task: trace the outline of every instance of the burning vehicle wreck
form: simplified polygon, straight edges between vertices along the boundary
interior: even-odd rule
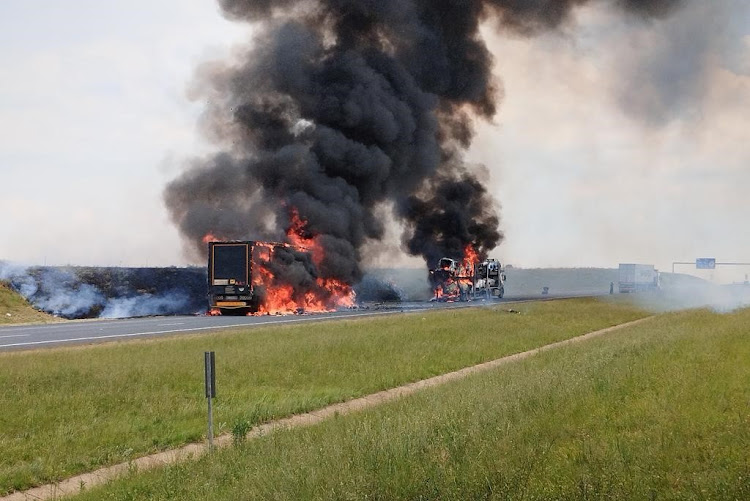
[[[434,294],[431,300],[443,302],[466,301],[477,299],[500,299],[505,295],[504,285],[506,277],[501,264],[498,260],[491,258],[484,259],[480,262],[477,254],[469,244],[464,251],[465,258],[461,261],[445,257],[439,260],[437,267],[429,272],[430,283]]]
[[[400,245],[400,250],[432,266],[449,256],[431,275],[438,298],[502,297],[504,278],[500,262],[485,259],[505,239],[500,227],[500,205],[489,188],[490,168],[465,160],[480,122],[493,122],[504,88],[493,72],[494,57],[484,37],[484,25],[528,36],[565,27],[577,6],[595,2],[566,0],[538,2],[476,1],[387,1],[221,0],[220,7],[226,18],[253,26],[251,40],[230,59],[202,65],[196,76],[194,100],[206,102],[200,126],[215,149],[186,161],[185,170],[164,188],[164,203],[184,240],[188,257],[195,263],[204,258],[208,233],[228,242],[279,241],[305,249],[304,253],[286,245],[252,246],[267,253],[238,277],[216,277],[221,285],[212,285],[226,310],[247,308],[262,313],[331,308],[352,301],[353,287],[362,282],[365,266]],[[682,2],[678,0],[618,0],[616,8],[646,18],[662,18]]]
[[[209,241],[208,246],[208,302],[211,315],[230,314],[282,314],[331,311],[339,307],[351,307],[354,303],[354,293],[351,287],[332,279],[326,279],[319,276],[312,252],[300,247],[285,243],[254,241]]]
[[[398,2],[317,2],[314,9],[298,8],[304,3],[227,1],[220,4],[226,16],[258,25],[251,41],[236,61],[219,61],[203,67],[197,76],[197,97],[206,101],[201,125],[215,150],[187,160],[184,171],[164,188],[164,202],[185,243],[186,254],[192,262],[204,259],[208,234],[223,242],[283,242],[300,248],[270,245],[270,253],[241,280],[246,290],[235,289],[226,276],[227,285],[215,285],[224,306],[211,305],[216,309],[279,313],[340,307],[353,300],[352,290],[363,281],[366,267],[397,246],[405,255],[422,257],[429,267],[443,256],[463,256],[467,244],[483,257],[501,243],[499,204],[488,187],[489,168],[465,161],[464,154],[471,144],[477,120],[492,120],[500,88],[492,81],[492,57],[480,38],[480,10],[456,4],[410,3],[411,8],[401,9]]]
[[[430,271],[430,283],[434,293],[433,301],[464,301],[469,299],[471,291],[470,290],[472,280],[471,269],[451,258],[442,258],[439,262],[437,268]]]

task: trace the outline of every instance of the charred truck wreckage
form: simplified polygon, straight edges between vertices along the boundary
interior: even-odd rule
[[[216,241],[211,251],[245,254],[246,266],[225,274],[221,259],[212,254],[212,266],[228,276],[211,277],[212,305],[218,309],[245,308],[265,313],[335,308],[353,302],[353,287],[363,279],[365,264],[392,250],[397,242],[384,242],[393,229],[401,233],[400,247],[404,252],[424,259],[443,295],[462,295],[499,297],[504,294],[502,266],[487,257],[502,241],[498,203],[488,189],[489,169],[463,159],[473,140],[477,122],[494,120],[503,86],[492,72],[494,58],[482,35],[483,27],[529,36],[564,27],[584,0],[544,0],[529,2],[502,0],[261,0],[218,0],[225,18],[252,24],[252,42],[234,51],[231,61],[206,63],[199,67],[193,97],[206,103],[200,123],[216,152],[190,160],[184,172],[167,185],[163,196],[171,217],[184,238],[188,254],[195,262],[204,260],[207,242]],[[667,16],[682,0],[611,0],[612,7],[643,18]],[[468,272],[449,271],[437,265],[445,255],[461,263]]]
[[[504,285],[506,278],[501,264],[497,259],[489,258],[479,262],[478,257],[471,247],[467,246],[464,260],[457,260],[445,257],[440,260],[436,269],[430,271],[430,283],[434,294],[431,301],[450,302],[483,299],[502,299],[505,293]]]

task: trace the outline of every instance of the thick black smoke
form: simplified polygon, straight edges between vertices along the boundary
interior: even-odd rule
[[[226,17],[255,23],[253,47],[235,64],[204,67],[205,124],[210,135],[220,142],[225,152],[195,162],[191,169],[168,186],[164,195],[172,216],[199,256],[205,251],[202,239],[207,234],[226,239],[284,239],[295,210],[327,252],[318,274],[355,284],[361,277],[361,251],[368,241],[382,239],[385,223],[374,214],[384,207],[392,208],[394,218],[404,226],[403,244],[410,253],[423,256],[431,266],[441,256],[462,257],[466,244],[472,244],[482,255],[500,244],[498,203],[461,157],[472,141],[475,118],[492,119],[501,89],[491,76],[493,58],[479,33],[480,23],[496,21],[498,27],[529,35],[559,26],[569,18],[572,8],[586,0],[219,0]],[[639,16],[663,16],[678,5],[678,0],[609,0],[613,4]]]
[[[438,178],[430,192],[431,197],[425,200],[416,196],[408,197],[404,207],[405,220],[410,221],[409,231],[405,236],[403,244],[411,254],[424,256],[428,263],[435,263],[444,256],[463,256],[467,243],[471,243],[476,251],[482,256],[493,249],[502,236],[498,229],[499,221],[492,205],[486,205],[489,197],[484,186],[471,175],[466,174],[462,177],[445,179]]]

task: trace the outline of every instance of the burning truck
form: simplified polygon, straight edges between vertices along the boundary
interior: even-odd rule
[[[491,258],[484,259],[480,263],[478,254],[469,244],[464,251],[464,260],[457,260],[446,257],[442,258],[435,269],[430,271],[430,282],[434,295],[431,301],[467,301],[475,299],[501,299],[504,295],[504,285],[506,278],[503,267],[498,260]]]
[[[314,254],[307,249],[286,243],[254,241],[208,241],[208,301],[211,315],[286,314],[331,311],[341,307],[351,307],[354,303],[354,293],[352,288],[338,281],[319,277],[314,260]]]
[[[254,241],[245,242],[208,242],[208,292],[209,304],[212,314],[258,312],[261,302],[260,291],[256,290],[253,278],[255,267],[253,263],[253,257],[263,246],[256,245]]]
[[[494,121],[502,88],[493,72],[493,54],[485,40],[484,26],[530,35],[565,27],[582,1],[385,1],[223,0],[218,3],[226,18],[252,25],[252,39],[229,60],[200,66],[195,98],[206,103],[200,124],[216,151],[190,159],[185,170],[165,188],[164,199],[171,217],[188,245],[191,257],[203,256],[206,248],[203,239],[209,232],[228,242],[258,238],[271,241],[305,242],[309,255],[286,246],[249,244],[233,250],[251,262],[235,276],[217,276],[215,307],[247,309],[270,312],[334,307],[352,300],[352,287],[362,281],[364,262],[378,252],[371,244],[385,241],[389,227],[400,228],[402,249],[434,266],[442,256],[464,257],[467,243],[482,256],[466,267],[463,262],[444,262],[432,273],[437,292],[448,297],[504,294],[501,265],[483,259],[501,243],[499,205],[487,186],[489,168],[464,161],[480,120]],[[677,0],[621,0],[610,4],[643,17],[662,18],[683,1]],[[268,253],[260,265],[250,258],[251,248]],[[288,259],[290,267],[276,266]]]

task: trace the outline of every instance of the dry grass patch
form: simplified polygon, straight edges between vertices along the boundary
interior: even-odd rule
[[[14,291],[10,289],[6,283],[0,282],[0,325],[28,323],[45,323],[62,321],[61,319],[37,310],[32,307],[24,298]]]

